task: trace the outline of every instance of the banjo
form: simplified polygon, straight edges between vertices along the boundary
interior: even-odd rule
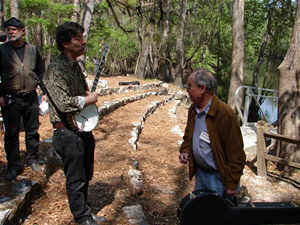
[[[293,202],[261,202],[239,203],[236,206],[220,196],[215,192],[207,189],[197,190],[185,196],[182,200],[177,211],[177,215],[181,225],[191,225],[212,224],[221,225],[219,224],[241,225],[250,224],[248,225],[259,224],[293,224],[300,223],[300,205]]]
[[[80,131],[87,132],[91,131],[97,126],[99,119],[99,115],[98,110],[96,104],[93,104],[83,108],[84,109],[79,112],[72,116],[74,117],[73,118],[75,123],[75,127]],[[95,76],[91,90],[93,93],[96,89],[100,75],[104,65],[106,55],[108,51],[108,46],[106,42],[102,41],[101,45],[102,45],[103,54]]]

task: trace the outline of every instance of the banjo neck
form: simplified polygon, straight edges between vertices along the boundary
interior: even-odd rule
[[[93,83],[91,90],[91,92],[94,92],[96,90],[99,78],[102,70],[104,66],[106,55],[108,50],[108,46],[106,42],[104,41],[102,41],[101,46],[102,44],[103,53],[100,63],[97,69],[97,70]]]

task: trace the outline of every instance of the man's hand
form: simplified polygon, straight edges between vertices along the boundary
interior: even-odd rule
[[[189,162],[190,158],[189,159],[189,154],[187,153],[180,153],[179,158],[180,163],[187,164],[185,163]]]
[[[92,105],[90,104],[95,104],[98,100],[98,96],[97,92],[94,92],[86,91],[85,104],[85,106]]]
[[[41,103],[45,101],[47,101],[47,99],[46,95],[42,95],[41,99]]]
[[[4,107],[6,105],[5,102],[5,98],[4,97],[0,97],[0,107]]]
[[[227,189],[225,187],[225,189],[227,195],[236,196],[237,192],[237,190]]]

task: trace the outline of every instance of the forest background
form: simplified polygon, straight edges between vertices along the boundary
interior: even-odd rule
[[[95,71],[93,58],[101,58],[101,41],[105,40],[109,47],[109,52],[105,63],[104,74],[109,75],[124,75],[131,74],[142,79],[157,79],[169,83],[174,83],[178,88],[183,88],[191,71],[203,67],[214,73],[218,81],[217,95],[232,107],[232,94],[241,85],[279,90],[278,101],[278,120],[279,128],[278,133],[294,138],[300,139],[300,77],[300,43],[300,12],[297,11],[300,0],[150,0],[35,0],[0,0],[1,26],[5,20],[13,16],[19,18],[25,23],[26,33],[26,41],[37,46],[47,65],[60,53],[55,47],[55,30],[58,25],[66,21],[72,21],[77,22],[84,26],[87,43],[87,49],[85,55],[78,60],[83,69],[91,73]],[[300,161],[299,146],[290,147],[285,145],[283,153],[289,148],[289,153],[283,157],[296,161]]]
[[[223,100],[227,100],[230,80],[232,49],[232,0],[168,1],[145,1],[131,0],[127,1],[109,0],[104,1],[40,0],[13,0],[9,1],[1,0],[3,2],[2,15],[6,20],[17,13],[26,26],[26,40],[30,43],[36,45],[46,61],[46,65],[59,54],[55,46],[55,28],[63,22],[72,20],[82,24],[91,19],[88,34],[88,45],[85,58],[85,68],[89,71],[94,71],[93,57],[101,58],[100,44],[103,39],[109,44],[109,52],[105,65],[105,72],[112,75],[121,74],[134,74],[138,68],[138,64],[145,42],[149,47],[146,65],[142,74],[136,74],[142,78],[157,79],[169,82],[175,82],[176,52],[176,42],[179,30],[183,5],[187,1],[183,38],[184,53],[182,62],[183,66],[182,86],[186,81],[187,76],[192,70],[202,67],[208,69],[216,75],[219,85],[218,94]],[[277,68],[282,61],[288,49],[295,16],[295,2],[288,0],[245,0],[244,22],[245,48],[244,85],[255,86],[253,76],[258,76],[258,87],[278,89],[278,79]],[[87,18],[87,7],[91,14],[91,18]]]

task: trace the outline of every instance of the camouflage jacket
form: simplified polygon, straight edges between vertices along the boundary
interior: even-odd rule
[[[86,96],[87,84],[85,78],[78,63],[73,61],[67,57],[63,52],[62,54],[55,59],[49,66],[43,78],[43,81],[48,93],[48,99],[50,97],[52,101],[49,101],[49,110],[50,122],[53,123],[61,122],[66,123],[65,119],[65,115],[68,114],[73,113],[80,110],[80,106],[78,96]],[[52,100],[56,106],[57,107],[53,107]],[[57,112],[58,109],[61,112]]]

